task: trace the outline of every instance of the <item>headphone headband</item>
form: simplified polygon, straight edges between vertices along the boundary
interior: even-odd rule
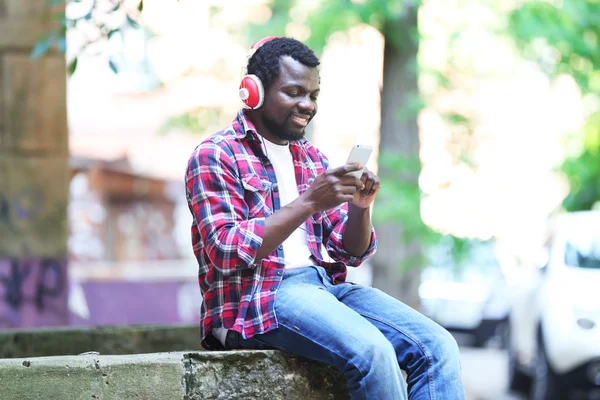
[[[266,43],[278,38],[280,38],[280,36],[267,36],[253,43],[249,50],[247,54],[247,65],[250,60],[250,59],[259,48]]]
[[[280,38],[279,36],[267,36],[253,43],[247,54],[246,70],[240,84],[238,95],[247,108],[253,109],[257,109],[261,107],[264,101],[264,89],[262,83],[258,77],[254,75],[247,75],[247,66],[251,58],[256,52],[261,47],[266,43],[275,39]]]

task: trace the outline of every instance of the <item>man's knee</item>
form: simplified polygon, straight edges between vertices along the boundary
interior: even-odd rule
[[[357,359],[357,363],[362,365],[358,367],[364,372],[380,367],[384,368],[387,366],[397,364],[396,354],[393,346],[383,335],[379,335],[372,338],[368,342],[361,346],[360,354],[358,354],[359,362]]]
[[[446,363],[450,362],[451,363],[458,362],[459,358],[459,348],[455,338],[444,328],[436,324],[436,327],[430,338],[429,350],[433,357],[439,361]]]

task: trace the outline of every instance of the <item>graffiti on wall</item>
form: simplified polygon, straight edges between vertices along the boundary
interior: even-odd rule
[[[0,224],[4,225],[8,230],[15,233],[18,232],[17,224],[22,221],[36,218],[42,210],[44,205],[44,200],[43,193],[40,188],[32,187],[28,187],[21,190],[11,197],[0,193]]]
[[[68,322],[67,299],[68,292],[67,275],[67,263],[65,259],[60,260],[52,259],[19,259],[5,258],[0,260],[0,328],[48,326],[53,325],[63,325]]]

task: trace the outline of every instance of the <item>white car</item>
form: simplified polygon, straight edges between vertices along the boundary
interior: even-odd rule
[[[540,269],[540,279],[519,295],[519,300],[514,303],[509,318],[509,384],[512,390],[530,390],[532,400],[567,399],[574,394],[578,398],[600,398],[600,374],[600,211],[565,213],[558,217],[547,244],[546,261]]]
[[[507,323],[510,306],[509,290],[504,276],[494,255],[494,245],[480,245],[471,255],[470,259],[459,266],[427,267],[421,274],[421,283],[419,287],[419,294],[423,313],[451,332],[466,333],[472,337],[472,345],[479,348],[485,345],[493,338],[498,338],[501,346],[505,345],[503,332]]]

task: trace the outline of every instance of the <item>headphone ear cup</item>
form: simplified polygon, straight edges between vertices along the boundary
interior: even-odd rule
[[[240,84],[239,91],[239,96],[240,98],[247,108],[253,109],[257,109],[261,107],[264,101],[264,89],[261,80],[256,75],[250,74],[245,76],[242,80]]]

